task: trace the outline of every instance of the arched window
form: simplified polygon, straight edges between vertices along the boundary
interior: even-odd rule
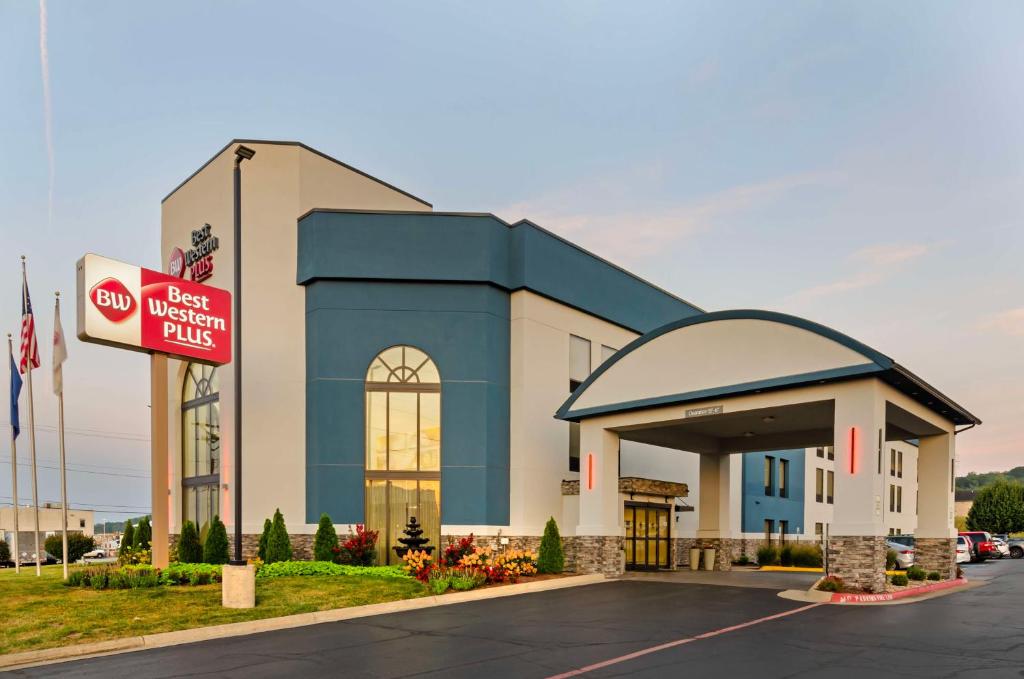
[[[366,522],[369,528],[380,532],[378,543],[378,563],[392,563],[396,561],[393,549],[409,518],[415,516],[434,546],[440,543],[440,526],[441,383],[437,367],[427,354],[415,347],[400,345],[384,350],[372,361],[366,377]]]
[[[193,363],[188,366],[184,380],[182,400],[182,520],[192,520],[202,532],[213,516],[220,513],[219,504],[220,463],[221,459],[219,409],[219,387],[216,368]]]

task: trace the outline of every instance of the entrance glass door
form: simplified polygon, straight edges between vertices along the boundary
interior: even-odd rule
[[[626,504],[624,508],[625,542],[626,568],[632,570],[651,570],[669,567],[670,539],[669,522],[670,508],[658,505]]]

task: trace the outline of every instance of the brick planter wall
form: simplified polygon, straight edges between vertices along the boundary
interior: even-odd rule
[[[694,543],[701,549],[712,548],[716,549],[715,558],[715,570],[730,571],[732,568],[732,561],[738,557],[742,553],[743,545],[741,539],[729,538],[697,538]],[[703,567],[703,553],[702,551],[701,561],[701,567]]]
[[[673,560],[673,565],[680,567],[689,567],[690,557],[689,550],[695,545],[695,538],[672,538]]]
[[[956,572],[955,555],[955,548],[956,540],[952,538],[923,538],[917,537],[914,541],[914,555],[915,565],[919,566],[928,572],[937,571],[943,579],[950,579],[954,577]]]
[[[885,538],[881,536],[832,536],[828,542],[828,575],[834,575],[842,578],[847,585],[868,592],[881,592],[885,590],[886,580],[884,569],[886,551]]]
[[[624,571],[624,538],[620,536],[575,536],[565,541],[572,543],[574,573],[587,574],[601,573],[607,577],[616,577],[622,575]]]

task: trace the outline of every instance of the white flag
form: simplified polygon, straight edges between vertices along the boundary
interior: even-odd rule
[[[67,349],[60,319],[60,304],[58,299],[56,300],[53,337],[53,390],[56,395],[61,395],[63,390],[62,373],[62,364],[67,358]]]

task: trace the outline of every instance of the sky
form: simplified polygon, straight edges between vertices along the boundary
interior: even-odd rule
[[[1024,465],[1024,272],[1024,40],[1024,3],[658,2],[380,3],[185,1],[157,3],[0,0],[0,331],[19,333],[20,254],[26,255],[45,362],[34,382],[41,500],[57,500],[56,405],[49,372],[54,290],[68,295],[64,316],[71,354],[65,370],[70,502],[115,519],[148,511],[148,358],[82,343],[73,337],[74,263],[87,251],[159,269],[160,199],[233,137],[299,140],[432,202],[437,210],[489,211],[509,220],[528,218],[708,310],[757,307],[797,314],[838,329],[888,354],[979,416],[985,424],[957,437],[960,473]],[[0,448],[0,503],[10,502],[10,456]],[[19,468],[19,495],[29,497],[29,469]],[[20,437],[19,462],[27,462],[27,438]]]

